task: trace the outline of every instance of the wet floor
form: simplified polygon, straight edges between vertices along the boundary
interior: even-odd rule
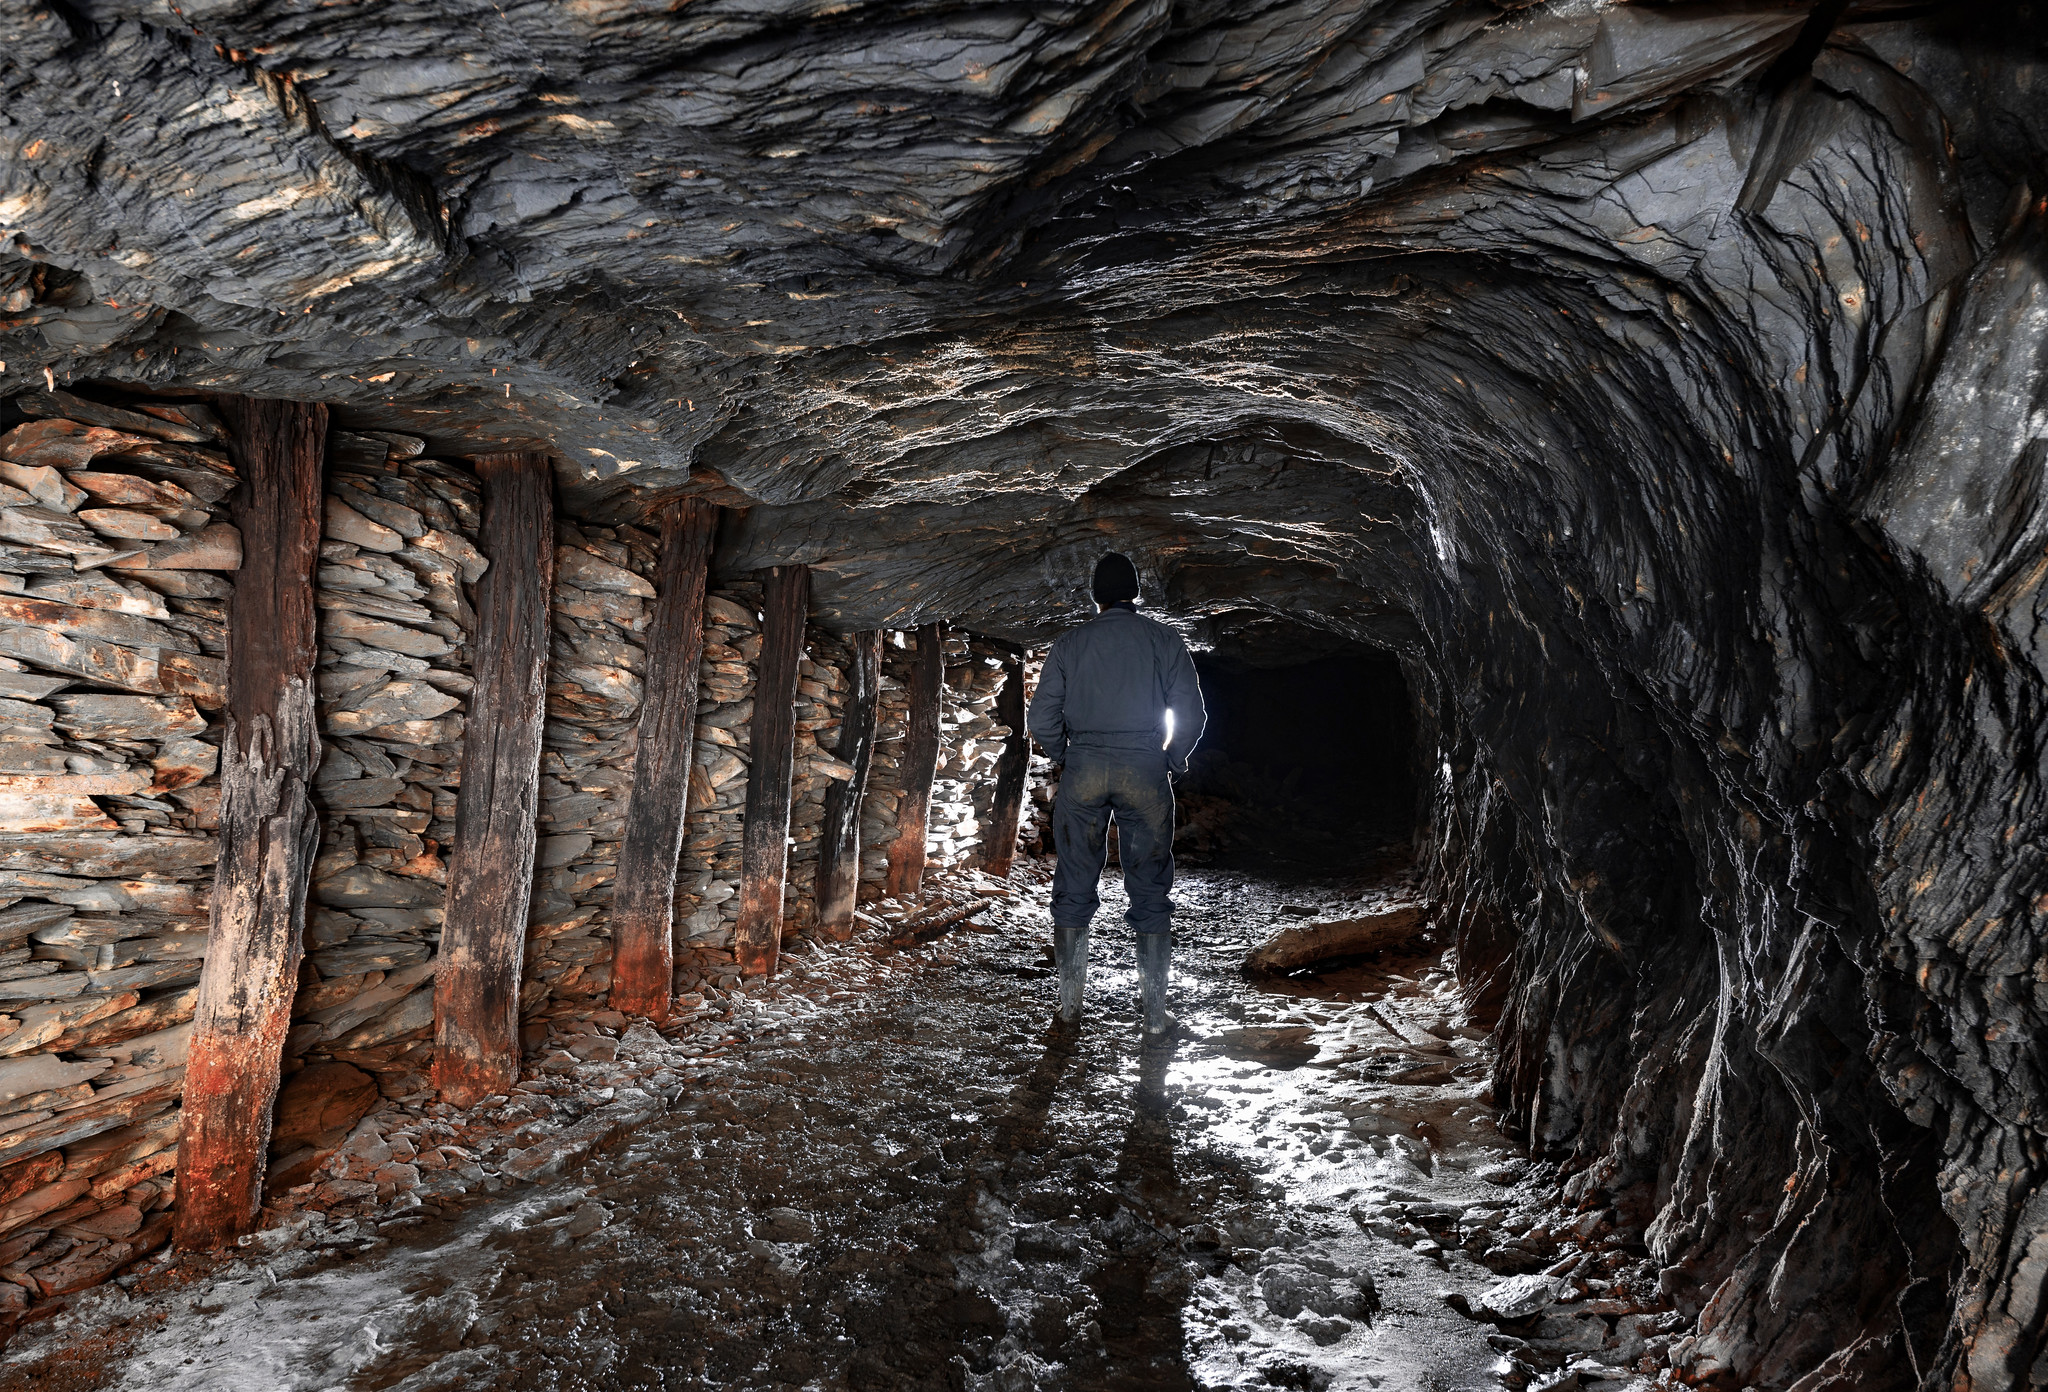
[[[358,1243],[231,1265],[209,1281],[146,1300],[109,1294],[89,1379],[70,1361],[73,1383],[137,1389],[647,1389],[695,1388],[940,1389],[1501,1388],[1500,1334],[1445,1303],[1553,1258],[1544,1194],[1493,1123],[1489,1049],[1430,950],[1298,980],[1254,986],[1235,970],[1247,947],[1294,918],[1353,914],[1402,891],[1389,879],[1280,883],[1241,873],[1198,870],[1182,879],[1174,1006],[1184,1033],[1171,1049],[1139,1047],[1131,939],[1120,924],[1121,892],[1106,883],[1085,1025],[1075,1035],[1048,1028],[1053,989],[1041,892],[925,949],[838,949],[861,966],[860,987],[802,1011],[760,1006],[735,1017],[744,1046],[688,1089],[670,1112],[558,1182]],[[52,1369],[47,1346],[11,1370]],[[831,957],[791,965],[829,979]]]

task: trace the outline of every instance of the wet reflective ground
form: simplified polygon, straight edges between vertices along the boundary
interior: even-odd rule
[[[82,1306],[72,1329],[126,1319],[86,1378],[73,1359],[66,1383],[142,1389],[618,1389],[707,1387],[856,1389],[1499,1388],[1499,1354],[1442,1296],[1483,1291],[1498,1278],[1474,1260],[1495,1244],[1490,1263],[1547,1260],[1540,1207],[1487,1105],[1488,1046],[1462,1021],[1450,982],[1427,955],[1260,988],[1235,972],[1245,948],[1299,911],[1338,917],[1387,894],[1387,882],[1275,883],[1239,873],[1195,871],[1183,877],[1175,1007],[1187,1033],[1171,1051],[1138,1047],[1131,941],[1120,925],[1121,893],[1106,883],[1086,1025],[1072,1037],[1048,1029],[1052,989],[1040,890],[991,924],[879,962],[859,997],[807,1015],[752,1007],[737,1062],[688,1090],[673,1110],[559,1182],[319,1256],[293,1251],[148,1300],[110,1293],[100,1315]]]

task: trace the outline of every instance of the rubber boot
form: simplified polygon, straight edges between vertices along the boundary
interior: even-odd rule
[[[1087,972],[1089,933],[1087,928],[1066,928],[1054,927],[1056,962],[1059,980],[1058,1021],[1069,1026],[1081,1020],[1083,996]]]
[[[1144,1034],[1148,1042],[1166,1039],[1172,1028],[1172,1022],[1166,1012],[1166,1003],[1171,947],[1171,939],[1169,933],[1138,933],[1136,940],[1141,989]]]

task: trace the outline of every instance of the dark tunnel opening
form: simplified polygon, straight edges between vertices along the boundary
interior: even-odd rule
[[[1219,650],[1195,658],[1209,715],[1204,737],[1178,790],[1181,825],[1175,851],[1194,864],[1258,861],[1278,866],[1321,867],[1356,863],[1371,852],[1410,841],[1416,826],[1417,790],[1414,703],[1399,663],[1380,651],[1357,647],[1281,666]]]

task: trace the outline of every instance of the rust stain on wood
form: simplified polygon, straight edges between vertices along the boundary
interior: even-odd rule
[[[320,826],[307,789],[320,759],[313,678],[317,653],[313,595],[327,414],[323,406],[227,397],[219,404],[231,427],[235,463],[245,483],[233,506],[244,541],[244,565],[232,603],[228,640],[225,737],[221,755],[221,835],[206,954],[185,1073],[174,1241],[187,1250],[223,1246],[257,1223],[271,1120],[303,943],[306,900]]]
[[[860,817],[871,767],[877,733],[883,633],[878,629],[851,634],[852,663],[847,673],[849,683],[836,757],[854,771],[849,779],[833,783],[826,791],[820,837],[820,856],[815,893],[820,928],[842,942],[852,936],[860,870]]]
[[[889,848],[885,889],[890,896],[913,902],[920,896],[926,860],[931,791],[940,750],[940,720],[944,685],[943,624],[931,623],[917,629],[917,654],[912,670],[906,733],[900,767],[902,794],[897,823],[898,836]]]
[[[778,965],[787,863],[795,732],[794,708],[808,601],[808,569],[802,566],[773,567],[764,581],[763,640],[755,693],[745,825],[743,833],[740,908],[735,933],[735,955],[743,975],[770,975]]]
[[[997,720],[1009,729],[996,768],[996,784],[993,798],[990,829],[984,852],[984,867],[988,873],[1002,878],[1011,871],[1028,780],[1029,746],[1026,730],[1026,677],[1023,654],[1011,653],[1004,657],[1005,680],[997,699]]]

